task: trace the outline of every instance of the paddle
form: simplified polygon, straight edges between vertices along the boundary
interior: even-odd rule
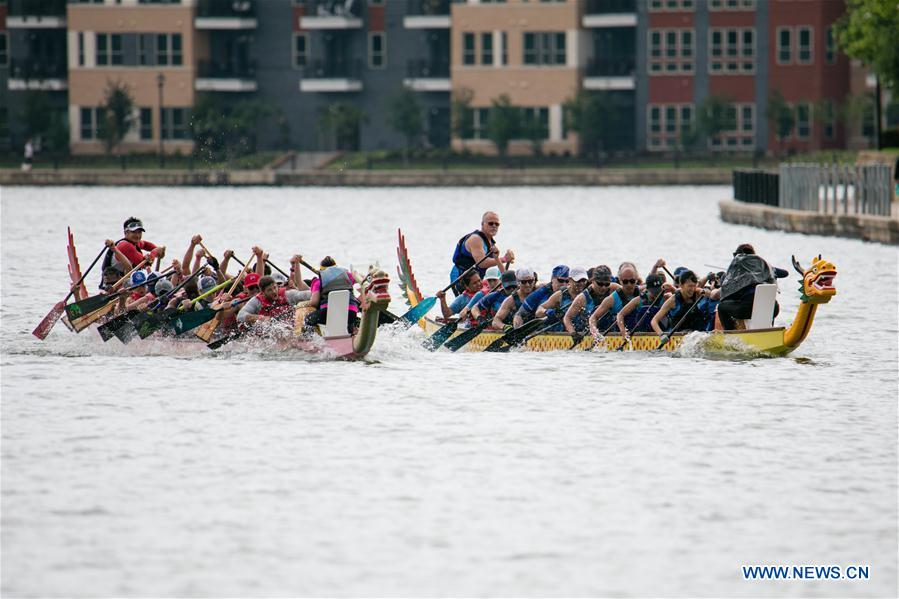
[[[165,324],[172,325],[177,317],[185,313],[185,309],[180,307],[166,310],[158,316],[149,318],[138,328],[138,334],[142,340],[155,332]],[[228,280],[212,288],[190,301],[190,307],[194,306],[197,302],[231,284],[232,280]]]
[[[120,315],[99,326],[97,330],[104,342],[115,336],[124,341],[123,339],[124,333],[121,335],[117,333],[125,325],[130,323],[130,318],[140,312],[137,310],[130,310]],[[172,275],[175,269],[171,268],[160,274],[157,281]],[[123,293],[120,290],[119,294]],[[131,291],[129,289],[124,291]]]
[[[101,308],[117,297],[119,293],[105,293],[89,297],[78,302],[74,302],[65,306],[65,312],[71,322],[83,316]],[[144,266],[148,262],[149,258],[144,258],[141,262],[125,275],[110,288],[110,291],[114,291],[136,271]]]
[[[634,326],[633,331],[637,330],[649,314],[651,309],[656,305],[660,298],[664,297],[664,292],[660,289],[659,293],[654,301],[650,305],[647,310]],[[621,344],[617,347],[615,351],[623,351],[624,347],[630,343],[630,333],[625,326],[625,331],[624,338]]]
[[[195,335],[205,342],[208,342],[221,322],[223,313],[219,312],[208,322],[202,325]],[[228,294],[232,294],[240,283],[244,278],[249,268],[245,263],[242,270],[234,280],[234,283],[228,291]],[[248,295],[248,299],[252,296]]]
[[[531,333],[542,326],[549,318],[543,318],[541,319],[533,319],[524,324],[519,328],[511,330],[493,342],[484,349],[485,352],[505,352],[517,345]]]
[[[446,342],[444,346],[451,351],[455,352],[477,336],[482,331],[492,322],[493,319],[485,318],[482,322],[475,326],[468,329],[459,335]]]
[[[591,352],[598,344],[600,340],[604,339],[605,335],[611,331],[614,326],[618,323],[614,322],[612,324],[599,334],[590,347]],[[572,337],[573,341],[572,345],[568,350],[572,350],[580,344],[584,337],[581,333],[575,332]]]
[[[241,326],[217,340],[206,345],[211,350],[215,350],[228,343],[239,338],[248,331],[250,327],[242,325]]]
[[[62,315],[66,307],[66,303],[72,296],[96,264],[109,248],[104,247],[94,260],[78,282],[73,285],[65,298],[55,304],[47,314],[32,332],[32,334],[41,340],[45,339],[53,327]],[[73,319],[69,318],[70,322]]]
[[[459,319],[455,319],[448,322],[434,333],[424,342],[424,346],[431,351],[435,351],[447,341],[457,329],[459,324]]]
[[[670,338],[677,330],[690,314],[699,304],[702,297],[696,299],[689,309],[685,313],[675,326],[667,332],[662,334],[660,337],[660,343],[656,350],[660,350],[666,345]]]
[[[202,325],[219,315],[223,311],[240,305],[252,299],[252,297],[248,297],[238,300],[234,300],[219,308],[205,308],[200,310],[190,311],[177,316],[172,323],[175,330],[179,335]]]

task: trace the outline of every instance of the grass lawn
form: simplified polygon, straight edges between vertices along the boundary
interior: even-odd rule
[[[253,154],[234,159],[230,162],[212,162],[180,155],[166,156],[164,169],[181,170],[206,170],[211,169],[234,170],[246,170],[261,169],[283,153],[271,151]],[[59,160],[59,169],[104,169],[119,170],[123,168],[121,158],[114,156],[98,155],[96,156],[69,156]],[[136,154],[124,156],[125,170],[160,170],[159,157],[153,154]],[[21,155],[0,154],[0,168],[20,168],[22,161]],[[33,169],[54,169],[53,157],[42,153],[36,155],[33,162]]]

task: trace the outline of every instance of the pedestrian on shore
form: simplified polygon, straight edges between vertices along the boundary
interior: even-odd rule
[[[26,142],[24,148],[24,160],[22,164],[22,170],[27,172],[31,170],[32,168],[34,150],[31,137]]]

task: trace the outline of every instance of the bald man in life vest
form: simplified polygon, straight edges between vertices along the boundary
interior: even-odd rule
[[[450,276],[451,281],[456,279],[469,268],[477,263],[489,254],[491,256],[479,264],[477,270],[483,279],[488,267],[496,266],[503,272],[507,269],[509,264],[514,261],[514,253],[511,249],[506,251],[504,255],[500,260],[500,251],[495,242],[495,237],[501,224],[499,216],[495,212],[489,211],[482,215],[481,228],[462,237],[457,243],[453,256],[453,266]],[[454,292],[458,295],[459,290],[454,288]]]

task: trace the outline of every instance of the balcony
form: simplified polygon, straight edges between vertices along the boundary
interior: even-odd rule
[[[30,90],[59,91],[67,90],[67,63],[63,60],[27,59],[19,59],[13,58],[10,62],[8,80],[8,89],[17,91]]]
[[[197,15],[194,20],[196,29],[215,30],[228,30],[255,29],[257,25],[255,10],[255,2],[251,0],[200,0],[197,9]]]
[[[306,0],[306,14],[300,18],[300,28],[314,30],[353,29],[361,29],[363,25],[362,16],[363,0]]]
[[[404,85],[414,91],[433,92],[450,92],[450,70],[448,60],[431,61],[426,59],[412,59],[407,62],[407,76],[404,80]]]
[[[41,28],[54,29],[66,27],[66,0],[9,0],[6,24],[8,29],[19,28],[27,28],[32,29]]]
[[[451,27],[450,4],[450,0],[408,0],[406,15],[404,18],[404,27],[408,29],[447,29]]]
[[[327,61],[319,60],[312,61],[307,68],[304,76],[299,85],[301,92],[316,92],[320,93],[337,92],[357,92],[362,91],[363,87],[361,79],[362,65],[361,59],[356,59],[352,61],[331,60]]]
[[[582,22],[584,28],[630,27],[635,27],[637,23],[637,11],[636,0],[588,0]]]
[[[197,64],[197,72],[195,82],[195,91],[234,92],[253,92],[257,91],[256,74],[256,61],[250,61],[244,64],[225,63],[200,59]]]
[[[599,59],[591,59],[586,68],[583,84],[584,88],[590,90],[635,90],[635,64],[633,56],[624,56],[619,58]]]

